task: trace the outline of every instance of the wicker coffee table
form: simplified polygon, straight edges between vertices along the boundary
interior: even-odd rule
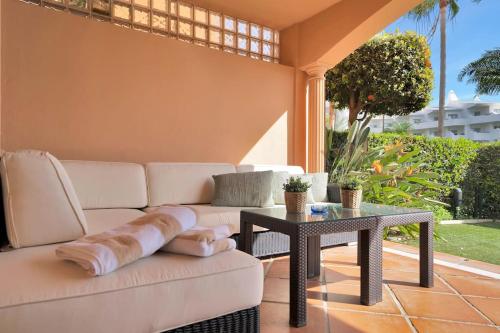
[[[358,262],[361,267],[361,279],[360,302],[365,305],[372,305],[382,301],[382,257],[383,245],[382,240],[384,227],[420,223],[420,285],[424,287],[433,287],[433,217],[431,212],[406,208],[363,203],[360,209],[343,209],[340,204],[329,204],[327,213],[321,214],[312,214],[308,207],[305,214],[288,214],[284,207],[261,209],[245,210],[241,211],[239,249],[250,254],[252,253],[253,235],[253,224],[288,235],[290,239],[290,325],[298,327],[307,325],[306,302],[306,281],[308,277],[318,276],[320,272],[320,236],[324,234],[359,231],[358,246]]]

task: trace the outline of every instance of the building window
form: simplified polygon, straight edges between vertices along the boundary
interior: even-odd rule
[[[449,117],[449,119],[458,119],[458,115],[456,114],[450,114]]]
[[[474,116],[480,116],[481,114],[481,112],[479,111],[475,111],[474,114]]]
[[[438,121],[438,116],[434,116],[433,120],[434,118],[434,121]]]
[[[500,129],[500,124],[496,124],[498,125],[494,125],[494,128],[495,130]]]
[[[268,27],[229,16],[194,5],[190,3],[176,0],[42,0],[26,0],[43,6],[61,9],[101,21],[106,21],[121,26],[166,36],[197,45],[269,62],[279,63],[279,32]]]
[[[415,119],[412,121],[416,124],[418,124],[422,123],[422,119]]]

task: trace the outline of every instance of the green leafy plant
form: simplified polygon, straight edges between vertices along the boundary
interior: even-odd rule
[[[288,179],[286,183],[283,184],[283,188],[285,192],[293,192],[297,193],[306,192],[311,186],[312,185],[304,181],[299,177],[295,177],[293,176]]]
[[[331,164],[329,179],[331,183],[341,183],[352,173],[360,170],[364,164],[374,156],[377,153],[372,151],[367,151],[370,129],[368,125],[371,117],[367,117],[364,121],[355,121],[350,128],[343,146],[339,149],[338,154]]]
[[[364,184],[364,200],[367,202],[390,205],[408,207],[419,208],[432,211],[434,206],[445,206],[447,205],[434,199],[444,186],[437,182],[438,174],[433,172],[425,171],[426,165],[420,155],[420,149],[415,149],[406,153],[405,146],[401,143],[395,144],[373,149],[374,151],[378,151],[379,155],[367,167],[365,174],[366,180]],[[399,226],[393,228],[402,234],[408,237],[415,238],[418,234],[418,224],[413,225]],[[386,237],[390,230],[386,229]],[[440,236],[435,233],[435,238]]]
[[[500,47],[487,51],[477,60],[470,63],[459,73],[458,79],[461,81],[467,77],[467,83],[476,83],[476,92],[479,94],[484,94],[491,95],[500,94]]]
[[[362,184],[363,184],[362,180],[358,177],[347,177],[341,184],[341,188],[344,190],[352,190],[352,191],[356,190],[360,190],[363,188]]]

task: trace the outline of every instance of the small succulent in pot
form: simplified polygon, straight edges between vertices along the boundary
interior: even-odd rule
[[[283,183],[283,188],[285,192],[285,201],[287,212],[292,213],[304,213],[305,211],[307,199],[307,191],[312,185],[302,180],[300,177],[291,176],[284,185]]]
[[[343,208],[347,208],[356,209],[360,208],[361,203],[362,199],[362,180],[357,177],[347,177],[341,184],[341,199]]]

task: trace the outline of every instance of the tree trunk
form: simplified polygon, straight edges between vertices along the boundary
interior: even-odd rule
[[[444,129],[445,107],[446,83],[446,20],[447,0],[440,0],[440,70],[439,93],[439,101],[438,122],[438,126],[437,135],[443,138],[444,134]]]

